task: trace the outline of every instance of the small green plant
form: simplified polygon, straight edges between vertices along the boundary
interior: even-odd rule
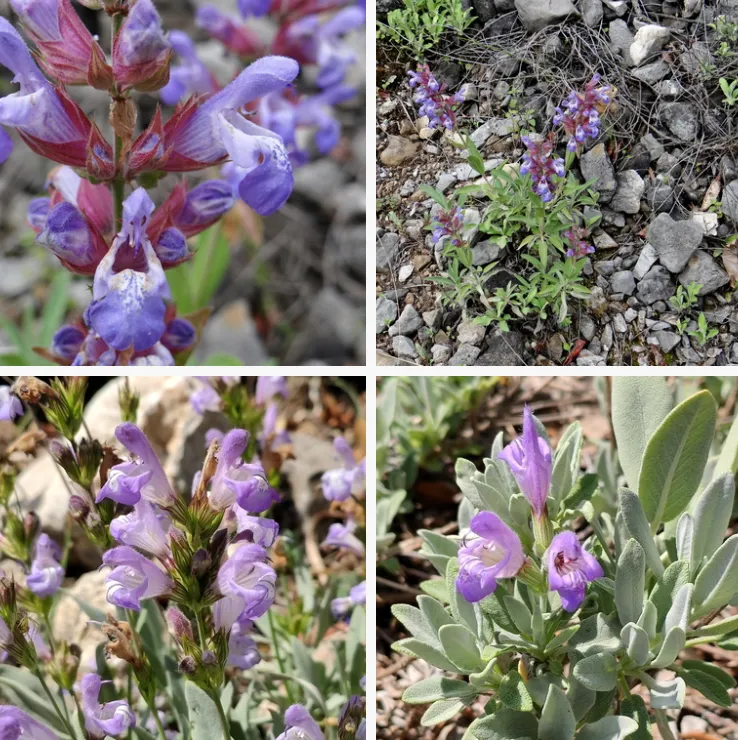
[[[698,304],[698,295],[703,285],[692,282],[686,288],[682,285],[677,286],[676,294],[669,299],[669,303],[675,311],[680,314],[685,313]]]
[[[725,78],[719,78],[719,84],[724,96],[724,104],[731,107],[738,102],[738,78],[730,82]]]
[[[704,313],[700,312],[697,321],[697,329],[687,331],[688,335],[699,342],[700,346],[704,346],[709,340],[718,335],[718,328],[710,328]]]
[[[714,23],[709,26],[716,34],[718,45],[716,51],[717,56],[724,57],[729,57],[733,56],[738,45],[738,24],[728,20],[724,14],[716,18]]]

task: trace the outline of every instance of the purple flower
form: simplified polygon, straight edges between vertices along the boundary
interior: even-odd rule
[[[174,583],[164,571],[153,562],[129,546],[120,546],[107,551],[103,556],[103,564],[113,569],[106,578],[108,602],[119,607],[140,611],[142,600],[171,593]]]
[[[112,246],[97,268],[93,285],[93,301],[87,312],[87,322],[114,349],[121,351],[131,348],[138,352],[149,349],[160,340],[165,330],[165,300],[171,296],[163,268],[146,234],[146,225],[154,210],[153,202],[143,188],[138,188],[123,203],[123,228],[114,241]]]
[[[38,234],[44,230],[51,208],[51,202],[49,197],[39,197],[31,200],[28,206],[27,217],[28,222],[32,229]]]
[[[23,407],[19,399],[11,393],[10,386],[0,386],[0,421],[12,421],[23,414]]]
[[[241,14],[244,18],[255,17],[262,17],[268,13],[271,5],[271,0],[238,0],[238,7]]]
[[[276,574],[273,568],[264,562],[266,555],[264,548],[254,544],[244,544],[237,549],[220,568],[216,580],[218,588],[223,597],[213,605],[213,618],[217,630],[223,629],[228,630],[236,621],[246,619],[253,620],[263,616],[273,603],[275,595]]]
[[[35,544],[30,573],[26,579],[28,588],[36,595],[43,598],[53,596],[61,586],[64,575],[64,569],[59,562],[61,558],[61,549],[46,533],[41,533]]]
[[[135,505],[132,512],[117,517],[110,523],[110,534],[118,542],[133,547],[161,558],[170,555],[168,532],[171,526],[171,518],[155,506],[144,499],[140,499]]]
[[[339,437],[334,440],[334,448],[344,461],[344,467],[326,471],[321,478],[324,496],[329,501],[343,501],[348,499],[352,494],[359,493],[363,488],[365,480],[365,460],[357,464],[350,446],[343,438]]]
[[[548,581],[550,590],[558,592],[561,599],[564,610],[573,612],[578,609],[585,597],[586,584],[596,579],[605,576],[602,567],[593,555],[583,549],[575,534],[570,531],[564,531],[554,537],[545,555],[548,572]]]
[[[229,635],[227,664],[247,671],[261,661],[261,655],[255,640],[247,633],[251,630],[253,623],[249,620],[244,620],[235,622]]]
[[[335,598],[331,602],[331,611],[334,617],[338,619],[345,617],[349,614],[354,607],[366,604],[366,580],[350,589],[348,597]]]
[[[219,411],[221,408],[221,399],[219,394],[211,384],[211,379],[208,377],[199,377],[198,379],[204,384],[190,395],[190,403],[197,414],[203,415],[208,411]]]
[[[538,433],[533,415],[528,406],[524,409],[523,434],[504,448],[498,457],[507,463],[521,490],[531,505],[535,517],[540,518],[544,515],[552,476],[552,458],[550,446]]]
[[[263,406],[273,398],[279,395],[286,399],[288,395],[286,376],[260,376],[257,379],[254,402],[258,405]]]
[[[0,647],[5,647],[9,645],[12,641],[12,634],[10,630],[4,620],[0,617]],[[2,710],[2,705],[0,705],[0,710]]]
[[[523,136],[522,140],[527,149],[523,156],[523,162],[520,169],[522,175],[530,174],[533,182],[533,191],[540,196],[543,202],[551,202],[556,186],[554,176],[565,177],[564,159],[552,157],[553,147],[553,142],[547,139],[541,142],[534,142],[529,136]]]
[[[263,467],[257,463],[245,463],[241,457],[248,443],[248,431],[236,429],[230,431],[223,439],[216,469],[208,496],[211,506],[217,510],[223,510],[237,502],[243,510],[253,513],[265,512],[273,503],[279,501],[279,497],[269,484]]]
[[[571,245],[566,252],[567,257],[583,257],[594,252],[596,248],[585,240],[589,235],[589,231],[583,227],[574,226],[564,232],[564,235]]]
[[[107,735],[114,736],[122,735],[136,724],[135,716],[127,701],[123,700],[114,701],[103,704],[99,703],[99,694],[103,681],[97,673],[90,673],[81,678],[80,691],[82,699],[82,708],[85,720],[85,728],[93,738],[103,738]]]
[[[58,740],[57,735],[52,731],[17,707],[9,705],[0,705],[0,740]]]
[[[192,347],[196,340],[196,332],[195,328],[189,321],[180,318],[176,318],[167,324],[166,329],[161,339],[161,343],[171,352],[175,354],[186,351]]]
[[[75,326],[68,325],[60,328],[54,335],[52,339],[51,352],[56,356],[64,360],[70,364],[74,361],[82,348],[85,338],[85,334],[82,330]]]
[[[269,547],[273,544],[277,537],[279,532],[279,526],[276,521],[262,517],[255,517],[250,515],[237,505],[232,508],[235,515],[237,536],[236,541],[250,542],[265,548]]]
[[[462,209],[457,206],[449,210],[440,210],[435,214],[432,226],[432,240],[434,244],[438,244],[443,238],[449,238],[451,246],[458,247],[462,246],[465,242],[463,231],[464,222]]]
[[[595,74],[582,93],[572,91],[557,109],[553,121],[554,125],[562,125],[569,138],[566,149],[574,153],[588,140],[598,138],[600,131],[601,121],[598,108],[604,109],[612,100],[613,90],[609,84],[598,87],[601,80],[600,74]]]
[[[176,498],[158,458],[146,436],[137,426],[131,423],[125,423],[118,426],[115,433],[118,440],[133,454],[137,456],[138,460],[124,463],[115,466],[110,470],[107,482],[100,490],[96,499],[98,503],[106,497],[123,504],[133,506],[142,498],[161,507],[166,507],[172,504]]]
[[[345,525],[340,523],[335,523],[330,526],[328,534],[322,544],[325,546],[330,546],[349,550],[360,556],[365,556],[365,548],[363,544],[354,533],[357,527],[354,519],[349,519]]]
[[[236,200],[232,186],[229,182],[222,180],[210,180],[200,184],[188,192],[183,208],[174,220],[174,226],[187,236],[199,233],[213,224],[232,208]]]
[[[416,89],[414,100],[419,106],[418,112],[420,116],[427,116],[429,120],[428,126],[432,129],[441,126],[451,130],[455,123],[455,106],[463,101],[463,97],[459,94],[449,96],[445,94],[445,86],[438,83],[427,64],[419,66],[417,70],[407,72],[410,78],[409,83],[410,87]]]
[[[456,581],[456,587],[466,601],[473,603],[481,600],[490,595],[497,588],[497,579],[514,577],[525,563],[525,556],[518,536],[496,514],[489,512],[480,512],[471,520],[470,529],[478,537],[465,541],[459,551],[458,557],[460,568]]]
[[[286,711],[284,716],[285,724],[285,731],[278,736],[275,740],[324,740],[324,735],[316,721],[310,715],[306,708],[298,703],[289,707]]]
[[[170,32],[169,39],[171,46],[178,58],[178,64],[171,65],[169,83],[159,91],[162,101],[167,105],[175,105],[189,95],[201,95],[215,92],[218,88],[215,80],[205,64],[198,58],[194,44],[187,34],[181,31],[174,30]]]
[[[4,129],[0,128],[0,164],[4,163],[10,156],[13,150],[14,146],[13,140],[10,136]]]
[[[195,20],[198,27],[205,29],[210,36],[218,40],[231,51],[241,57],[252,58],[263,56],[265,47],[258,35],[252,31],[242,23],[239,18],[225,14],[213,5],[203,5],[197,8]]]
[[[263,450],[272,450],[281,445],[291,443],[291,438],[289,434],[286,430],[277,431],[278,407],[276,403],[269,403],[264,414],[262,433],[260,439]]]

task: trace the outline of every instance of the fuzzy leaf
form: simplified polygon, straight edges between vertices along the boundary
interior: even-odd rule
[[[438,631],[441,627],[447,624],[454,624],[453,618],[439,601],[427,595],[422,595],[417,597],[417,602],[424,617],[428,625],[437,638]]]
[[[459,698],[476,695],[476,690],[467,683],[463,681],[447,678],[443,676],[433,676],[412,685],[406,689],[402,697],[403,701],[410,704],[424,704],[443,699]]]
[[[478,671],[483,665],[474,635],[463,625],[447,625],[440,628],[439,637],[445,653],[452,662],[466,673]]]
[[[397,618],[413,637],[431,644],[439,645],[436,631],[430,625],[420,609],[407,604],[396,604],[391,607],[391,611],[394,617]]]
[[[706,698],[720,706],[727,707],[732,707],[732,700],[726,688],[719,679],[708,673],[700,671],[680,670],[679,674],[684,680],[686,684],[703,694]]]
[[[738,535],[733,535],[720,546],[700,572],[696,579],[693,599],[695,607],[693,617],[698,617],[717,607],[723,606],[732,600],[738,590]]]
[[[503,677],[497,693],[498,699],[508,708],[520,711],[528,712],[533,711],[533,703],[532,698],[520,674],[516,670],[512,670]]]
[[[523,601],[512,596],[506,595],[503,600],[506,608],[516,627],[517,631],[521,634],[532,634],[532,616],[530,611]]]
[[[630,622],[636,623],[640,616],[643,606],[645,575],[645,556],[643,550],[636,540],[631,538],[626,544],[617,564],[615,583],[615,601],[620,622],[624,625]]]
[[[536,740],[538,732],[538,724],[534,714],[527,712],[519,712],[508,709],[502,709],[494,714],[476,719],[469,727],[470,734],[478,740]]]
[[[475,637],[478,633],[478,624],[474,605],[465,600],[456,587],[456,580],[459,570],[458,560],[455,557],[449,560],[446,570],[446,585],[450,601],[451,613],[457,622],[468,627]]]
[[[649,601],[651,601],[656,608],[657,612],[657,627],[660,628],[668,612],[679,589],[689,581],[689,564],[684,561],[676,561],[668,566],[654,588],[649,597]]]
[[[631,740],[652,740],[652,736],[650,728],[650,722],[647,708],[642,697],[638,695],[631,695],[622,700],[620,710],[623,716],[629,717],[638,723],[638,730],[629,736]]]
[[[733,473],[727,473],[714,479],[700,495],[697,499],[693,514],[694,521],[693,540],[690,563],[691,571],[695,575],[705,559],[711,557],[721,544],[730,521],[735,495],[735,486]],[[731,433],[738,427],[734,421]]]
[[[682,628],[675,626],[668,631],[658,654],[651,664],[650,668],[663,668],[668,666],[676,660],[679,654],[684,647],[686,640],[686,636],[685,632]]]
[[[570,646],[574,648],[584,656],[605,652],[615,652],[620,648],[619,627],[614,619],[608,618],[601,614],[595,614],[582,621],[579,631],[570,639]]]
[[[401,654],[420,658],[425,661],[438,668],[454,673],[459,672],[457,667],[451,662],[441,650],[435,647],[415,638],[405,638],[392,644],[392,649]]]
[[[621,640],[625,648],[629,658],[638,666],[644,665],[648,662],[649,656],[649,640],[648,635],[645,630],[633,623],[627,623],[621,632]]]
[[[678,677],[670,681],[662,681],[649,686],[649,690],[651,699],[651,707],[654,709],[681,709],[684,703],[686,690],[685,681]]]
[[[565,694],[560,687],[552,684],[549,689],[539,722],[538,735],[539,740],[573,740],[576,728],[576,720],[571,706]]]
[[[628,717],[618,716],[607,716],[594,723],[585,725],[582,728],[577,734],[577,740],[622,740],[632,734],[638,729],[638,725],[636,721]]]
[[[445,722],[451,719],[464,708],[465,703],[457,699],[443,699],[435,702],[426,710],[421,719],[421,726],[430,727]]]
[[[620,513],[622,516],[622,520],[629,537],[635,539],[641,546],[644,552],[648,566],[655,575],[660,576],[664,573],[664,567],[662,563],[647,519],[641,501],[635,493],[627,489],[620,489],[619,494]]]
[[[192,740],[212,740],[213,734],[220,725],[218,710],[213,700],[201,689],[190,681],[187,681],[185,689],[189,711],[189,720]]]
[[[599,692],[608,691],[616,687],[617,679],[617,662],[613,655],[605,653],[590,656],[578,661],[572,674],[586,687]]]
[[[553,463],[552,475],[550,491],[554,501],[560,501],[570,493],[579,471],[579,462],[582,444],[582,430],[579,422],[574,422],[564,431],[557,447]]]

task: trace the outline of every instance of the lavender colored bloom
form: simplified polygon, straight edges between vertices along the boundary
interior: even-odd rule
[[[177,228],[170,227],[164,230],[159,237],[154,247],[154,251],[162,264],[173,265],[187,260],[189,256],[189,250],[185,235]]]
[[[589,231],[584,228],[575,226],[564,232],[564,235],[571,245],[566,252],[567,257],[583,257],[594,252],[596,248],[585,240],[589,235]]]
[[[170,593],[175,584],[161,568],[131,547],[127,546],[120,546],[107,551],[103,556],[103,565],[113,568],[106,578],[108,602],[116,606],[137,611],[141,610],[141,601]]]
[[[350,589],[348,597],[335,598],[331,602],[331,611],[334,617],[338,619],[346,617],[354,607],[366,604],[366,580]]]
[[[247,670],[253,667],[261,661],[261,656],[256,643],[248,633],[252,627],[252,623],[249,619],[235,622],[229,635],[227,664],[239,668],[243,670]]]
[[[94,232],[84,215],[71,203],[65,201],[58,204],[49,213],[42,232],[37,236],[36,242],[45,247],[54,254],[66,265],[75,271],[85,274],[92,274],[107,251],[107,245],[100,235]]]
[[[165,618],[170,632],[180,645],[186,639],[194,642],[194,636],[191,622],[177,606],[169,606],[165,613]]]
[[[61,551],[58,545],[46,534],[42,533],[38,538],[35,544],[33,557],[30,572],[26,580],[28,588],[39,597],[46,598],[54,595],[61,586],[64,575],[64,569],[59,562],[61,558]]]
[[[456,587],[466,601],[473,603],[482,600],[495,591],[498,578],[513,578],[525,563],[525,556],[519,538],[496,514],[489,512],[480,512],[471,520],[470,529],[478,537],[465,540],[459,551],[458,557],[460,568],[456,581]]]
[[[572,91],[557,109],[553,121],[554,125],[562,125],[569,138],[566,148],[572,152],[578,151],[580,146],[590,140],[596,139],[600,133],[601,122],[599,109],[604,109],[612,100],[613,90],[610,85],[598,86],[602,78],[596,73],[581,93]]]
[[[273,603],[275,595],[276,574],[273,568],[265,562],[266,552],[263,547],[253,544],[244,544],[237,549],[220,568],[216,580],[218,588],[223,597],[213,605],[213,618],[217,630],[228,630],[236,621],[246,619],[253,620],[263,616]]]
[[[565,177],[564,159],[552,157],[553,147],[553,141],[545,140],[541,142],[534,142],[529,136],[523,136],[522,140],[527,149],[523,156],[523,162],[520,169],[522,175],[530,174],[533,182],[533,191],[540,196],[543,202],[551,202],[556,186],[554,176]]]
[[[96,499],[98,503],[106,497],[123,504],[133,506],[142,498],[161,507],[170,506],[176,498],[158,458],[146,436],[137,426],[131,423],[123,423],[116,428],[116,437],[131,453],[137,456],[138,460],[119,464],[110,470],[107,482],[100,490]]]
[[[604,572],[600,564],[592,554],[583,549],[575,534],[570,531],[564,531],[554,537],[545,555],[548,572],[548,581],[550,590],[558,592],[565,610],[571,612],[576,611],[584,600],[587,583],[604,576]]]
[[[206,431],[205,438],[205,446],[207,450],[214,441],[221,442],[225,435],[225,433],[220,430],[215,428],[212,428]]]
[[[19,399],[11,393],[10,386],[0,386],[0,421],[12,421],[23,414],[23,407]]]
[[[43,637],[39,628],[35,623],[30,623],[26,634],[28,639],[33,645],[38,659],[42,661],[49,661],[53,657],[50,649]]]
[[[191,190],[187,195],[183,208],[174,221],[174,225],[186,235],[190,232],[198,233],[217,221],[233,207],[236,199],[233,188],[229,182],[222,180],[211,180],[202,183]]]
[[[441,210],[435,215],[432,227],[432,240],[435,245],[445,238],[448,238],[451,245],[455,247],[461,247],[465,241],[463,233],[464,222],[462,209],[457,206],[447,211]]]
[[[259,37],[243,24],[239,18],[221,12],[216,6],[207,4],[198,7],[195,18],[197,26],[206,30],[209,35],[218,40],[234,53],[242,57],[249,58],[258,57],[264,53],[264,46]]]
[[[285,731],[278,736],[275,740],[324,740],[324,735],[316,721],[310,715],[306,708],[298,703],[289,707],[285,713]]]
[[[279,497],[269,485],[263,467],[257,463],[245,463],[241,457],[248,443],[248,432],[236,429],[227,433],[222,442],[217,466],[208,496],[211,506],[217,510],[223,510],[237,502],[243,510],[253,513],[265,512],[273,503],[279,501]]]
[[[221,408],[221,400],[219,394],[210,383],[210,378],[202,377],[198,379],[204,384],[192,393],[189,400],[195,412],[202,415],[209,411],[219,411]]]
[[[413,100],[419,105],[418,112],[420,116],[427,116],[429,120],[428,126],[432,129],[441,126],[451,130],[455,123],[455,106],[463,101],[463,96],[459,93],[452,96],[445,94],[445,84],[440,84],[430,70],[429,66],[425,64],[418,67],[417,71],[408,71],[410,87],[416,89]]]
[[[285,376],[259,376],[257,380],[254,400],[257,405],[263,406],[274,397],[280,395],[284,398],[288,397],[287,381]]]
[[[265,548],[269,547],[273,544],[277,537],[279,532],[279,526],[277,522],[269,518],[251,516],[237,505],[233,509],[236,520],[237,541],[250,542]]]
[[[340,523],[335,523],[330,526],[328,534],[322,544],[325,546],[330,546],[349,550],[360,556],[365,556],[365,548],[363,544],[354,533],[357,527],[354,519],[349,519],[345,525]]]
[[[241,14],[244,18],[265,16],[269,12],[271,4],[271,0],[238,0],[238,7]]]
[[[82,347],[85,340],[85,335],[83,331],[75,326],[63,326],[53,335],[51,346],[51,351],[54,355],[71,364],[75,359]]]
[[[123,735],[136,724],[135,716],[127,701],[123,700],[114,701],[103,704],[99,703],[99,694],[103,681],[97,673],[89,673],[82,678],[80,686],[82,701],[82,708],[85,720],[85,727],[92,738],[103,738],[108,735],[113,736]]]
[[[110,534],[118,542],[133,547],[161,558],[170,555],[168,532],[171,525],[171,518],[155,506],[144,499],[140,499],[135,505],[132,512],[117,517],[110,523]]]
[[[198,58],[194,44],[187,34],[181,31],[174,30],[170,32],[169,39],[171,46],[178,58],[178,63],[171,66],[169,83],[159,91],[162,101],[168,105],[175,105],[187,96],[195,94],[200,95],[215,92],[217,88],[216,82],[205,64]]]
[[[344,461],[344,467],[326,471],[321,478],[324,496],[329,501],[345,501],[353,494],[358,493],[362,490],[365,480],[365,460],[360,463],[356,464],[351,448],[343,438],[338,437],[334,441],[334,448]]]
[[[546,440],[539,436],[533,415],[528,406],[524,408],[523,434],[504,448],[498,457],[506,462],[517,482],[520,489],[531,505],[535,517],[540,518],[544,515],[552,476],[552,459],[551,450]]]
[[[161,339],[162,344],[166,346],[169,351],[173,353],[183,352],[191,348],[194,344],[196,340],[196,332],[195,328],[189,321],[180,318],[176,318],[169,323]]]
[[[10,156],[14,148],[14,144],[12,139],[8,133],[4,129],[0,128],[0,164],[4,163]]]
[[[58,740],[57,735],[52,731],[17,707],[9,705],[0,705],[0,740]]]
[[[44,230],[51,208],[51,200],[47,197],[40,197],[31,200],[28,206],[27,219],[30,226],[37,234]]]
[[[291,438],[289,434],[286,430],[277,431],[278,407],[276,403],[269,403],[264,414],[262,433],[260,439],[263,450],[272,450],[281,445],[285,445],[291,443]]]

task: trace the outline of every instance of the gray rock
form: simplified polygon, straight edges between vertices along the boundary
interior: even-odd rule
[[[422,313],[422,317],[425,324],[431,329],[436,330],[440,328],[442,316],[440,309],[433,309],[433,310]]]
[[[587,350],[583,350],[578,357],[576,361],[577,366],[591,367],[592,366],[606,366],[606,359],[596,354],[592,353]]]
[[[632,75],[643,82],[654,85],[664,78],[670,73],[670,67],[665,61],[661,60],[656,61],[633,70]]]
[[[708,46],[697,40],[688,51],[681,55],[680,60],[681,64],[689,74],[695,77],[699,77],[704,71],[714,64],[714,59]]]
[[[738,180],[734,180],[725,187],[722,196],[722,207],[723,215],[732,220],[733,222],[738,223]]]
[[[440,192],[444,192],[450,187],[455,184],[457,180],[455,175],[450,173],[442,173],[439,177],[436,183],[436,187]]]
[[[698,115],[693,105],[689,103],[677,103],[666,103],[661,110],[661,117],[665,124],[672,134],[682,141],[688,142],[692,142],[696,139],[700,129]]]
[[[523,355],[524,345],[523,337],[520,333],[513,331],[505,333],[495,331],[489,338],[486,351],[480,356],[475,364],[479,366],[517,366],[524,365]]]
[[[493,0],[472,0],[472,4],[476,15],[482,23],[485,23],[491,19],[496,13],[496,9],[492,1]]]
[[[376,321],[376,334],[380,334],[387,330],[397,317],[398,313],[398,307],[395,303],[386,299],[385,296],[382,295],[377,298],[375,311]]]
[[[413,359],[417,357],[417,352],[413,343],[408,337],[400,335],[393,338],[392,346],[393,352],[397,357],[404,359]]]
[[[632,323],[637,318],[638,314],[636,310],[632,308],[628,308],[624,313],[624,317],[627,323]]]
[[[472,264],[475,266],[482,266],[490,264],[499,258],[500,254],[500,247],[491,241],[486,240],[472,247]]]
[[[664,352],[670,352],[681,342],[681,337],[675,332],[664,330],[656,331],[654,335],[657,340],[660,347]]]
[[[641,280],[656,262],[658,259],[658,255],[655,249],[650,243],[646,243],[641,251],[636,264],[633,270],[633,275],[636,280]]]
[[[625,15],[628,11],[628,3],[623,0],[603,0],[603,4],[609,9],[611,10],[620,18]]]
[[[672,78],[672,79],[660,81],[653,87],[658,95],[663,98],[672,99],[677,98],[684,91],[678,80]]]
[[[4,258],[0,259],[0,273],[3,277],[0,281],[0,296],[8,298],[14,298],[28,293],[39,279],[40,262],[37,257]]]
[[[627,270],[614,273],[610,280],[611,287],[613,292],[628,295],[632,295],[636,287],[636,283],[632,272]]]
[[[547,26],[561,22],[571,15],[579,15],[573,3],[569,0],[515,0],[515,6],[522,22],[528,31],[537,32]]]
[[[467,163],[461,163],[454,168],[453,173],[456,178],[459,182],[462,182],[473,179],[480,175]]]
[[[617,242],[606,232],[602,231],[598,231],[593,236],[593,241],[596,248],[599,251],[610,249],[617,249],[619,246]]]
[[[670,211],[673,206],[675,201],[673,189],[669,184],[657,182],[652,185],[650,183],[647,189],[646,199],[651,209],[657,213]]]
[[[666,301],[674,294],[674,285],[672,281],[668,270],[661,265],[654,265],[638,284],[637,291],[637,296],[641,302],[650,305],[660,301]]]
[[[613,325],[615,332],[621,334],[625,334],[628,330],[628,326],[623,314],[617,313],[613,318]]]
[[[492,118],[474,131],[471,135],[471,139],[478,148],[481,147],[493,136],[499,139],[511,136],[515,130],[515,122],[511,119]]]
[[[579,333],[588,341],[592,340],[596,332],[597,327],[595,322],[588,314],[583,314],[580,319],[579,324]]]
[[[726,153],[721,159],[720,166],[723,182],[728,183],[737,178],[738,178],[738,162]]]
[[[627,170],[616,175],[617,185],[617,189],[609,205],[615,211],[631,214],[639,213],[640,207],[640,202],[645,190],[645,182],[635,170]]]
[[[248,305],[244,298],[226,304],[208,322],[196,351],[196,356],[203,359],[213,354],[225,353],[239,358],[245,366],[266,365],[269,361],[269,355],[261,339]]]
[[[672,272],[677,273],[681,272],[702,241],[703,235],[702,228],[696,223],[690,220],[684,221],[675,221],[668,214],[662,213],[649,225],[647,232],[649,243],[653,245],[662,265]]]
[[[600,275],[609,276],[614,274],[618,266],[615,260],[601,260],[596,262],[594,266],[595,271]]]
[[[451,356],[451,348],[447,345],[439,344],[435,344],[431,349],[432,358],[435,365],[441,365],[447,363]]]
[[[422,219],[409,219],[404,224],[404,229],[407,236],[416,241],[421,242],[423,241],[425,234],[423,230],[424,222]]]
[[[411,179],[407,179],[401,187],[400,192],[400,197],[408,197],[414,193],[417,188],[417,184],[415,180]]]
[[[609,25],[609,34],[613,48],[620,51],[623,55],[627,62],[630,58],[630,47],[633,42],[634,37],[626,22],[620,19],[615,19]]]
[[[600,193],[600,202],[605,203],[610,201],[617,188],[617,183],[613,165],[605,150],[604,146],[601,142],[582,155],[580,161],[582,175],[586,181],[594,180],[593,188]]]
[[[583,19],[586,25],[591,28],[595,28],[599,26],[603,18],[603,6],[601,0],[581,0],[580,6],[580,10]]]
[[[466,344],[479,345],[483,340],[486,333],[486,329],[484,326],[475,323],[471,320],[465,320],[459,326],[457,332],[457,338],[460,344]]]
[[[378,272],[389,272],[397,257],[400,245],[400,238],[398,234],[392,232],[388,232],[378,239],[376,243],[376,268]]]
[[[451,358],[448,363],[451,366],[473,366],[481,351],[480,348],[470,344],[460,344],[455,353]]]
[[[706,295],[712,293],[729,283],[730,279],[728,275],[706,251],[699,250],[690,259],[685,270],[680,273],[678,280],[684,286],[694,283],[703,285],[697,295]]]
[[[648,58],[654,54],[659,52],[671,37],[671,31],[665,27],[653,24],[648,24],[640,27],[637,31],[633,42],[630,48],[630,54],[633,61],[634,65],[638,66]]]
[[[398,273],[398,278],[399,282],[404,283],[410,278],[414,270],[413,264],[405,264],[400,267]]]
[[[652,161],[658,160],[665,152],[665,148],[656,138],[652,133],[648,133],[641,139],[641,143],[647,151],[648,151]]]
[[[479,232],[479,226],[481,222],[481,214],[479,210],[472,208],[466,208],[463,212],[463,219],[462,236],[467,246],[473,246],[477,239]]]
[[[417,311],[411,304],[405,306],[396,323],[393,327],[400,335],[410,336],[414,334],[424,325],[424,321]]]

